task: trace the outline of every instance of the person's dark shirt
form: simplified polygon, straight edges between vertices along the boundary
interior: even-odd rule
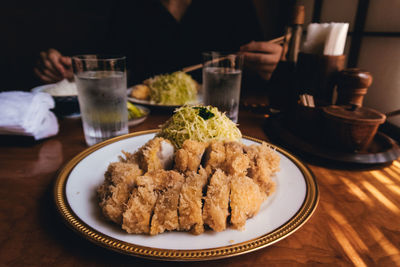
[[[202,63],[202,52],[209,51],[222,51],[235,52],[239,50],[240,46],[254,40],[262,40],[262,32],[251,0],[193,0],[179,23],[158,0],[128,0],[119,2],[115,7],[114,15],[111,19],[108,52],[126,55],[129,72],[129,85],[139,83],[148,78],[158,74],[174,72],[186,66]],[[192,74],[200,76],[198,72]]]

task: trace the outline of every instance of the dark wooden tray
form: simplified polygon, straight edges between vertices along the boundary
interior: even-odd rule
[[[265,131],[272,140],[289,149],[293,149],[301,153],[322,159],[345,163],[370,164],[379,164],[388,163],[400,157],[400,147],[394,140],[382,132],[378,132],[375,137],[369,148],[366,152],[359,153],[353,152],[342,151],[337,148],[324,145],[320,140],[313,138],[308,139],[294,133],[294,131],[286,126],[282,117],[278,116],[276,117],[271,117],[266,120]]]

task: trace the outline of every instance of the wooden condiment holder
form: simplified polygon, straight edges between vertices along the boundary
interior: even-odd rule
[[[344,69],[346,56],[344,55],[333,56],[303,53],[299,53],[297,67],[297,84],[299,93],[307,93],[313,95],[318,106],[332,105],[333,100],[333,94],[336,84],[337,74]]]
[[[356,68],[350,68],[341,71],[338,75],[337,80],[337,91],[338,95],[336,103],[338,105],[354,105],[360,107],[362,106],[364,97],[367,94],[368,88],[372,83],[373,78],[369,72]]]

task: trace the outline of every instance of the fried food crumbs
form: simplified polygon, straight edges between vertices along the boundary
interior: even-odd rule
[[[163,232],[167,230],[169,231],[178,229],[179,225],[178,216],[178,205],[179,197],[182,185],[184,181],[184,177],[177,172],[172,170],[170,171],[159,171],[153,174],[162,180],[162,185],[157,201],[154,210],[154,214],[151,221],[151,225],[150,234],[155,235]]]
[[[150,140],[135,153],[132,154],[124,151],[125,157],[120,159],[124,162],[133,163],[137,163],[142,170],[146,172],[151,171],[162,169],[168,169],[172,168],[174,152],[174,147],[169,140],[162,138],[157,137]]]
[[[139,168],[137,164],[114,162],[109,165],[105,175],[105,182],[97,189],[98,196],[100,201],[99,204],[104,216],[108,219],[118,224],[122,223],[122,215],[125,210],[126,205],[125,204],[127,201],[135,184],[137,176],[142,175],[143,171]]]
[[[105,218],[119,225],[128,233],[156,235],[168,231],[188,231],[196,235],[202,234],[206,228],[218,232],[225,230],[229,226],[235,229],[244,230],[247,219],[256,216],[263,202],[276,188],[272,177],[279,171],[280,157],[268,144],[254,145],[247,146],[239,142],[229,141],[220,141],[202,142],[187,140],[183,143],[182,148],[176,151],[170,141],[160,137],[155,137],[133,153],[123,152],[124,157],[120,157],[118,162],[110,163],[106,172],[104,183],[97,188],[100,208]]]
[[[231,178],[230,189],[230,197],[231,217],[230,221],[232,225],[235,229],[243,230],[247,219],[252,217],[257,214],[259,210],[261,205],[265,198],[259,187],[251,178],[244,176],[234,176]]]
[[[227,219],[229,213],[228,210],[229,201],[230,185],[230,177],[225,174],[221,169],[217,169],[215,173],[211,177],[209,184],[207,188],[207,192],[203,209],[203,219],[205,224],[206,224],[215,231],[218,232],[222,231],[226,229]]]
[[[137,178],[137,187],[134,188],[128,201],[126,210],[123,214],[123,219],[122,228],[129,233],[142,234],[140,233],[150,234],[150,220],[153,213],[154,207],[158,197],[157,193],[154,189],[154,183],[152,177],[146,175]]]
[[[208,177],[206,172],[201,166],[198,173],[193,171],[188,174],[184,183],[180,194],[179,205],[179,224],[181,230],[190,231],[196,235],[200,234],[204,232],[203,220],[202,215],[202,207],[203,189],[207,183]]]
[[[183,144],[182,148],[177,151],[175,157],[175,169],[181,172],[192,171],[197,171],[200,165],[201,160],[207,144],[200,142],[187,139]]]
[[[271,179],[274,174],[279,171],[279,166],[280,158],[274,150],[264,142],[260,145],[252,145],[244,148],[245,153],[247,154],[250,160],[250,166],[248,170],[248,176],[254,180],[260,187],[262,191],[269,195],[275,191],[275,185]]]

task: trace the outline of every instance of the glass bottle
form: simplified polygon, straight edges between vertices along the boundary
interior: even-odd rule
[[[276,69],[270,81],[272,89],[270,93],[271,103],[273,107],[283,111],[289,108],[297,101],[296,76],[296,65],[302,39],[303,26],[304,22],[305,12],[304,6],[300,5],[298,6],[294,6],[288,23],[286,27],[284,37],[285,37],[281,57]]]
[[[300,5],[294,7],[290,22],[286,28],[285,33],[285,40],[281,60],[291,62],[295,66],[297,62],[298,55],[300,48],[302,38],[304,19],[305,13],[304,6]]]

